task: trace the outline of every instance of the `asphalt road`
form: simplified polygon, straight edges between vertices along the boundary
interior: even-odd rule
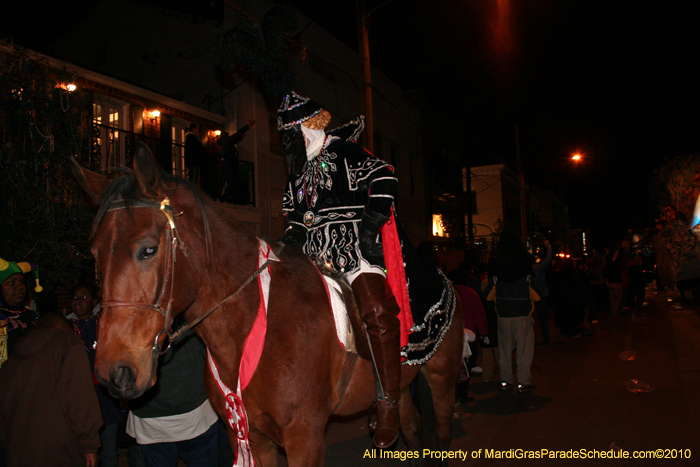
[[[561,336],[550,321],[553,345],[537,345],[532,370],[532,382],[538,387],[535,392],[523,394],[502,391],[497,383],[482,382],[480,377],[473,377],[469,392],[476,400],[461,405],[472,418],[453,421],[454,435],[450,450],[453,456],[466,452],[467,460],[451,459],[448,466],[499,466],[503,465],[532,466],[604,465],[619,466],[700,466],[700,306],[696,303],[682,302],[677,292],[670,290],[660,292],[650,285],[647,291],[647,301],[640,314],[618,318],[603,317],[578,339]],[[352,421],[330,424],[327,437],[326,467],[377,467],[406,466],[409,462],[396,459],[371,459],[364,456],[372,446],[363,417]],[[585,455],[586,459],[551,458],[553,450],[559,456]],[[509,455],[539,455],[540,458],[508,458]],[[647,459],[634,459],[635,451],[643,451]],[[625,456],[630,458],[601,459],[603,455]],[[644,388],[650,392],[632,392],[635,386]],[[400,443],[394,450],[401,451],[407,449]]]

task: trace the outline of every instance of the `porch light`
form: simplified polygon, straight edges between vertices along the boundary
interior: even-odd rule
[[[73,83],[60,83],[56,85],[56,88],[62,89],[66,91],[71,92],[75,91],[78,87]]]

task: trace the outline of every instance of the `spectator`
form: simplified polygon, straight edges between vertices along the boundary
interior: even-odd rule
[[[211,467],[217,465],[218,435],[217,415],[209,402],[204,383],[204,371],[206,363],[206,350],[201,340],[190,329],[161,359],[158,367],[157,384],[134,402],[127,419],[127,433],[135,438],[142,449],[145,465],[151,467],[175,467],[180,456],[189,467]]]
[[[630,266],[628,267],[629,285],[630,307],[633,314],[640,310],[643,304],[645,296],[646,281],[643,266],[643,257],[637,253],[630,262]]]
[[[245,133],[255,124],[255,120],[251,120],[244,126],[232,135],[223,134],[221,139],[222,153],[224,161],[224,169],[225,183],[223,191],[222,189],[221,201],[236,204],[244,205],[250,203],[250,197],[248,192],[247,179],[245,185],[239,177],[239,157],[236,145],[245,137]]]
[[[484,305],[485,313],[487,320],[488,335],[482,336],[480,344],[482,357],[482,382],[491,382],[494,370],[500,359],[498,347],[498,316],[493,302],[486,301]],[[488,278],[482,279],[482,291],[488,287]]]
[[[540,322],[543,341],[544,344],[550,344],[548,312],[549,301],[548,303],[549,291],[546,276],[547,270],[551,264],[553,259],[553,250],[549,240],[545,240],[543,244],[546,250],[540,250],[537,261],[533,265],[533,269],[536,286],[541,298],[536,304],[536,308]]]
[[[605,275],[609,291],[611,317],[620,317],[620,312],[622,300],[622,275],[620,250],[617,247],[612,253],[608,253],[606,258]]]
[[[24,274],[33,271],[36,282],[35,291],[39,293],[43,290],[39,284],[37,267],[34,263],[19,262],[21,263],[9,262],[0,257],[0,282],[2,286],[2,293],[0,297],[0,366],[7,360],[12,353],[15,345],[19,338],[25,336],[35,325],[39,317],[37,313],[25,305],[27,297]]]
[[[35,329],[17,343],[13,356],[0,369],[0,440],[7,450],[7,459],[9,467],[66,466],[80,466],[97,467],[99,459],[97,452],[100,445],[98,430],[102,425],[102,419],[88,360],[83,343],[72,331],[70,324],[56,312],[44,315],[38,322]]]
[[[580,337],[577,328],[585,319],[584,292],[587,288],[587,276],[584,264],[577,268],[573,263],[568,263],[558,262],[552,276],[552,295],[555,312],[555,324],[559,328],[562,335],[569,337],[576,338]]]
[[[206,152],[201,142],[199,134],[199,125],[195,123],[191,123],[188,127],[185,137],[185,163],[188,173],[188,179],[195,185],[200,186],[201,182],[201,168],[205,161],[204,160]]]
[[[516,235],[508,230],[501,233],[497,252],[491,257],[488,267],[490,280],[486,290],[488,301],[495,301],[495,308],[498,315],[498,334],[500,359],[499,373],[502,389],[507,390],[513,387],[512,358],[513,347],[517,348],[516,353],[518,392],[528,392],[537,388],[531,384],[531,368],[534,352],[534,321],[531,315],[534,310],[534,301],[539,301],[539,295],[531,288],[534,257],[522,249],[520,241]]]
[[[487,334],[487,327],[484,309],[486,303],[481,286],[481,282],[472,265],[467,261],[463,261],[458,267],[449,273],[447,277],[452,281],[462,301],[462,305],[464,312],[464,327],[474,332],[477,338],[474,342],[470,342],[471,355],[467,363],[467,367],[470,374],[475,373],[481,373],[482,369],[476,364],[479,354],[479,339]],[[478,304],[474,302],[474,295],[468,291],[462,290],[465,286],[473,292],[479,300]]]
[[[468,343],[471,350],[471,355],[466,363],[469,373],[468,378],[476,366],[475,360],[473,360],[474,354],[479,345],[477,340],[479,336],[486,336],[488,332],[487,322],[484,308],[480,297],[478,293],[469,287],[461,284],[454,284],[455,290],[460,297],[463,313],[464,327],[472,332],[476,335],[474,341]],[[469,379],[467,379],[467,384],[463,391],[465,395],[468,393],[468,385]]]
[[[589,309],[589,314],[588,321],[592,323],[597,323],[597,317],[606,313],[610,305],[609,293],[606,279],[604,274],[606,263],[605,255],[598,249],[594,249],[592,253],[591,257],[588,261],[588,270],[590,278],[590,292],[592,301],[592,305]]]
[[[71,305],[72,312],[68,315],[74,331],[82,340],[86,349],[91,370],[94,376],[94,368],[99,328],[99,324],[101,317],[98,297],[94,283],[86,282],[74,287]],[[102,447],[100,453],[101,467],[118,467],[118,453],[117,444],[120,423],[126,419],[127,412],[121,410],[120,401],[111,396],[105,387],[100,385],[94,377],[93,379],[104,423],[103,427],[100,431],[100,436]],[[133,458],[135,452],[130,452],[128,457]],[[135,444],[130,450],[139,449]]]

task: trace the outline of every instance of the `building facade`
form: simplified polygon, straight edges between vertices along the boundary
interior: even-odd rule
[[[216,68],[214,57],[215,43],[221,35],[241,21],[260,21],[273,2],[242,0],[227,2],[213,2],[210,10],[186,11],[128,0],[113,0],[95,3],[55,45],[55,54],[97,72],[120,79],[218,115],[218,130],[231,134],[253,119],[255,123],[237,147],[241,161],[250,167],[251,205],[230,205],[236,217],[260,235],[275,238],[283,233],[285,222],[281,209],[282,196],[286,187],[287,173],[276,124],[276,108],[280,103],[262,93],[256,78],[245,72],[224,73]],[[411,239],[417,243],[431,237],[431,219],[426,186],[419,110],[403,96],[400,88],[374,68],[372,76],[375,154],[395,166],[400,182],[396,205],[401,220]],[[362,114],[362,78],[360,57],[330,33],[299,13],[299,23],[307,26],[288,43],[297,79],[296,91],[321,103],[333,116],[330,127],[339,126]],[[181,125],[188,123],[187,119],[162,111],[159,124],[161,134],[169,131],[179,134]],[[204,189],[214,196],[219,187],[214,181],[203,181]],[[163,155],[161,162],[167,169],[168,159]]]

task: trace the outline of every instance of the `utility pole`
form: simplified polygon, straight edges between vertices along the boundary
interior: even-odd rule
[[[365,125],[364,140],[366,149],[374,153],[373,107],[372,100],[371,77],[371,70],[369,44],[369,16],[366,5],[366,0],[357,0],[356,4],[357,8],[358,26],[359,48],[362,64],[363,80],[363,96],[365,120]]]
[[[524,176],[521,159],[521,155],[519,139],[519,132],[518,125],[516,122],[515,127],[515,138],[518,169],[520,190],[520,206],[521,228],[523,247],[527,249],[527,212],[525,194],[525,187]]]

